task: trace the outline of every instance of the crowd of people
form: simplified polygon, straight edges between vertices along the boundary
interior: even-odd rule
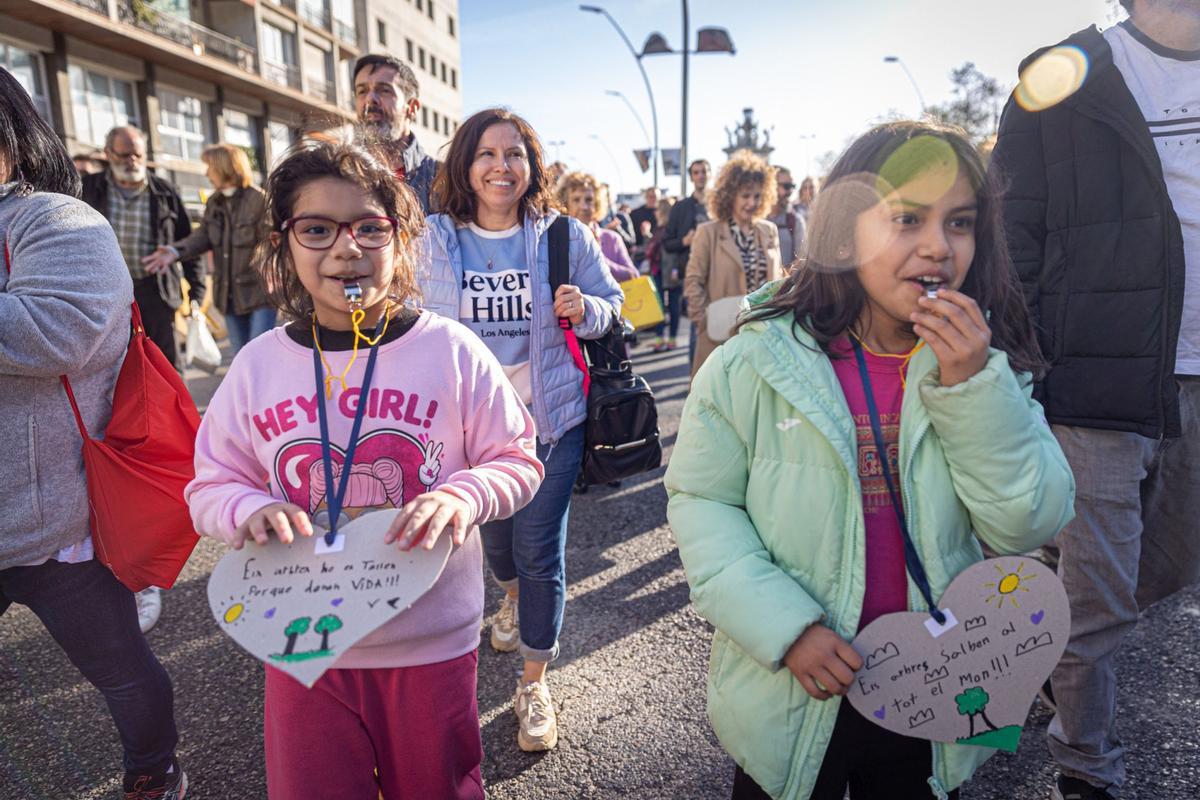
[[[278,159],[259,190],[243,150],[217,143],[202,153],[214,191],[194,227],[175,188],[148,170],[146,136],[128,125],[108,132],[101,171],[70,158],[14,77],[0,69],[0,410],[15,469],[0,491],[0,607],[27,605],[107,703],[122,745],[127,800],[184,800],[189,782],[177,757],[172,681],[143,636],[162,608],[157,589],[134,595],[96,558],[80,444],[59,376],[70,376],[87,430],[104,430],[136,303],[147,335],[178,368],[175,311],[198,313],[207,293],[226,321],[233,359],[201,422],[187,503],[197,532],[236,549],[297,540],[385,508],[400,509],[384,539],[403,551],[451,538],[453,553],[430,592],[346,652],[310,689],[273,667],[265,667],[265,769],[271,798],[483,797],[476,677],[487,573],[502,596],[487,633],[492,649],[519,653],[522,665],[512,699],[520,750],[555,749],[560,731],[547,668],[560,655],[566,600],[566,540],[572,493],[585,448],[586,382],[574,340],[604,336],[622,310],[624,281],[654,276],[666,315],[648,349],[665,353],[687,336],[692,380],[665,482],[669,519],[696,609],[713,627],[708,697],[712,729],[735,763],[733,798],[955,798],[992,749],[906,737],[869,722],[844,699],[863,660],[850,643],[867,624],[892,612],[931,610],[955,576],[986,555],[1031,553],[1050,543],[1073,612],[1070,643],[1041,696],[1055,712],[1048,734],[1055,800],[1112,800],[1128,780],[1117,722],[1115,657],[1142,610],[1200,578],[1200,264],[1200,157],[1193,110],[1200,106],[1200,6],[1175,0],[1122,0],[1131,18],[1102,32],[1092,27],[1061,42],[1086,54],[1090,72],[1074,93],[1045,108],[1010,98],[989,159],[960,130],[932,121],[891,122],[866,131],[819,180],[739,151],[718,169],[702,158],[687,165],[693,194],[671,199],[648,187],[639,209],[615,207],[597,176],[546,162],[538,133],[515,111],[488,107],[463,121],[439,162],[424,152],[410,127],[420,108],[418,81],[402,61],[368,54],[354,66],[355,130],[311,133]],[[411,436],[373,415],[326,413],[345,391],[415,391],[437,411]],[[300,440],[321,443],[301,492],[276,472],[284,451]],[[315,412],[271,428],[259,413],[298,396],[315,396]],[[552,286],[550,237],[565,233],[569,280]],[[370,464],[354,461],[356,445],[371,437]]]

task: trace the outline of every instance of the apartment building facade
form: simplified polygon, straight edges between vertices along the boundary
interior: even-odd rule
[[[207,144],[222,141],[246,148],[260,174],[303,132],[345,125],[353,121],[352,64],[367,49],[406,58],[405,41],[413,41],[413,67],[421,81],[422,101],[436,103],[437,115],[419,114],[416,129],[424,147],[433,153],[455,127],[461,114],[457,6],[442,1],[436,8],[425,0],[0,0],[0,66],[15,75],[32,95],[36,106],[74,154],[100,148],[107,130],[118,124],[133,124],[147,131],[150,160],[157,173],[173,181],[193,209],[209,190],[200,153]],[[417,55],[437,52],[437,67],[421,70]]]

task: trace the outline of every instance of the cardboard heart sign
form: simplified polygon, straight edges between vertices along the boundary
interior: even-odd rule
[[[978,745],[1015,752],[1029,708],[1037,692],[1057,664],[1065,648],[1070,630],[1070,611],[1065,589],[1055,574],[1037,560],[1021,557],[1001,557],[974,564],[956,577],[938,603],[947,620],[941,626],[926,612],[892,613],[876,619],[860,632],[851,645],[865,661],[846,697],[864,717],[893,732],[934,741]]]
[[[231,550],[219,561],[207,585],[210,609],[220,628],[252,656],[289,674],[310,688],[341,654],[390,619],[412,606],[438,579],[451,553],[450,535],[442,535],[432,550],[418,548],[405,552],[382,541],[398,509],[366,513],[338,529],[341,548],[325,553],[323,532],[318,527],[313,537],[299,537],[289,546],[272,537],[266,546],[248,542],[242,550]]]

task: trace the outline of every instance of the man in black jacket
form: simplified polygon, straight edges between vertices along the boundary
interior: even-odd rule
[[[671,209],[662,245],[664,253],[661,268],[665,274],[676,268],[681,276],[685,275],[690,255],[690,247],[696,226],[709,220],[706,202],[706,189],[711,166],[706,160],[698,159],[689,164],[688,172],[694,187],[693,194],[677,202]],[[689,363],[695,360],[695,325],[689,322]],[[680,312],[687,318],[686,297]]]
[[[1077,477],[1076,517],[1057,538],[1061,554],[1059,570],[1071,601],[1072,637],[1051,682],[1058,711],[1048,730],[1048,745],[1061,771],[1051,796],[1060,800],[1104,800],[1115,797],[1125,779],[1123,753],[1115,722],[1117,687],[1114,658],[1142,609],[1196,580],[1200,567],[1200,283],[1200,2],[1179,0],[1122,0],[1132,19],[1102,33],[1092,26],[1021,65],[1022,83],[1004,111],[993,162],[1010,183],[1004,206],[1010,249],[1039,329],[1040,343],[1052,367],[1040,391],[1048,419]],[[1052,106],[1041,98],[1040,76],[1071,62],[1079,69],[1080,88]]]
[[[106,217],[112,226],[134,283],[134,293],[148,337],[159,347],[170,362],[180,370],[174,326],[175,311],[182,303],[181,276],[188,280],[190,302],[200,304],[205,296],[204,271],[200,259],[192,259],[160,269],[149,269],[142,264],[142,258],[153,253],[159,246],[171,244],[191,234],[191,224],[182,200],[172,185],[148,172],[146,141],[141,131],[131,125],[111,129],[106,138],[105,151],[110,167],[103,172],[82,177],[82,199]]]

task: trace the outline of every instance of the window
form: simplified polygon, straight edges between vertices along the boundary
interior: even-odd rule
[[[429,67],[430,65],[430,73],[436,77],[438,72],[437,65],[437,57],[430,53]]]
[[[432,114],[433,125],[433,129],[435,132],[439,130],[440,124],[439,115],[437,111],[433,111]]]
[[[450,118],[443,116],[443,132],[446,136],[450,134]]]
[[[418,47],[418,59],[419,65],[422,70],[426,68],[426,50],[422,47]]]
[[[264,75],[270,80],[281,85],[299,88],[299,72],[296,66],[297,62],[296,40],[293,35],[264,21],[262,25],[262,56]]]
[[[261,139],[259,120],[247,113],[228,108],[223,113],[225,125],[225,142],[239,147],[247,152],[253,166],[257,169],[259,164],[259,150]]]
[[[49,121],[49,105],[44,86],[40,54],[0,43],[0,67],[8,71],[22,86],[30,96],[39,115]]]
[[[457,89],[458,84],[457,79],[457,71],[455,68],[451,68],[450,73],[450,83],[453,88]]]
[[[422,106],[421,110],[422,114],[422,126],[427,128],[429,127],[428,108]]]
[[[208,122],[203,103],[200,99],[160,86],[157,93],[160,107],[160,117],[157,127],[160,137],[160,155],[165,158],[176,158],[198,162],[206,142],[211,139],[208,129]]]
[[[434,0],[428,0],[427,7],[427,15],[430,20],[432,20],[435,18],[434,9]],[[420,8],[420,4],[418,2],[418,8]]]
[[[407,60],[411,63],[415,61],[414,54],[414,42],[410,39],[406,39],[406,52]]]
[[[101,146],[108,131],[119,125],[138,125],[139,121],[134,100],[134,89],[132,83],[71,64],[68,69],[72,108],[76,129],[76,138],[83,142]]]
[[[441,62],[440,77],[443,83],[447,82],[447,70],[445,62]]]
[[[377,39],[379,44],[383,46],[387,46],[387,36],[386,25],[384,21],[380,19],[376,19],[376,25]]]
[[[293,142],[293,132],[286,123],[271,120],[268,124],[268,133],[271,147],[272,167],[282,158]]]
[[[447,16],[448,32],[451,37],[456,37],[456,28],[454,16]]]
[[[279,64],[291,66],[295,65],[297,61],[295,39],[293,35],[271,24],[264,22],[262,26],[263,35],[262,48],[262,54],[265,59]]]
[[[423,0],[415,0],[415,4],[418,11],[424,10],[423,9]]]

